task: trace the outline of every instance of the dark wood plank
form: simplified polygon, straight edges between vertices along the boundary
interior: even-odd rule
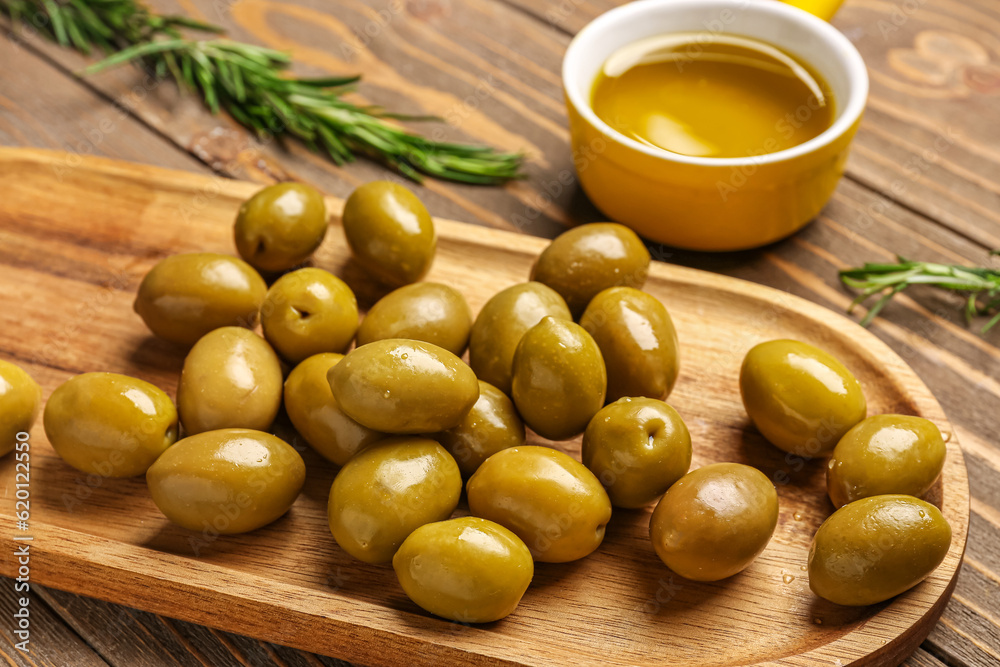
[[[133,667],[156,667],[169,664],[181,667],[251,666],[256,667],[347,667],[348,663],[185,622],[171,619],[123,606],[52,589],[36,587],[37,594],[44,601],[112,666]]]
[[[0,626],[0,654],[7,664],[19,667],[108,667],[107,663],[63,622],[45,603],[33,585],[31,593],[16,592],[12,582],[5,579],[0,587],[0,615],[4,619]],[[13,636],[13,614],[19,609],[19,598],[28,596],[29,641],[24,652],[14,646],[23,639]],[[13,550],[15,543],[8,541],[5,547]]]
[[[922,648],[920,648],[902,663],[901,667],[947,667],[947,663],[943,662]]]
[[[92,154],[139,162],[158,164],[191,171],[209,171],[200,162],[171,142],[151,132],[127,110],[115,105],[83,84],[76,81],[32,52],[28,45],[12,41],[5,30],[0,38],[0,78],[0,146],[29,146],[68,151],[66,167],[71,169],[77,162],[74,156]]]

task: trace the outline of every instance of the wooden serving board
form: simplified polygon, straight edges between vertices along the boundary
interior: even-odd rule
[[[949,434],[953,431],[935,398],[909,367],[879,339],[838,314],[774,289],[687,268],[654,263],[646,289],[666,304],[676,323],[682,351],[681,375],[671,399],[693,434],[694,467],[721,460],[754,464],[776,482],[781,506],[778,526],[769,547],[746,571],[723,582],[694,583],[675,576],[658,561],[646,536],[650,509],[615,512],[600,550],[575,564],[538,564],[533,583],[514,615],[493,624],[469,627],[433,618],[406,599],[390,567],[357,563],[338,548],[327,529],[326,500],[335,469],[305,448],[309,476],[304,492],[284,518],[252,534],[218,538],[189,532],[169,524],[152,503],[142,478],[115,480],[83,475],[56,458],[39,424],[31,431],[31,529],[15,529],[12,456],[0,461],[5,488],[0,521],[8,546],[3,549],[2,574],[16,575],[11,535],[31,536],[31,581],[364,664],[608,665],[896,665],[924,639],[949,598],[966,544],[969,513],[968,478],[959,444],[951,436],[943,479],[930,494],[952,526],[954,537],[946,560],[925,582],[890,602],[866,608],[843,608],[812,596],[804,570],[812,534],[833,509],[825,494],[825,463],[785,457],[749,427],[736,385],[741,361],[748,348],[763,340],[787,336],[819,345],[843,361],[861,380],[871,411],[924,415]],[[39,380],[47,395],[71,374],[107,370],[142,377],[174,393],[185,350],[152,337],[131,307],[137,285],[156,261],[175,252],[210,251],[234,253],[231,225],[238,206],[258,185],[67,154],[5,149],[0,161],[0,357],[19,363]],[[453,285],[466,295],[475,313],[494,292],[525,279],[544,240],[438,219],[439,251],[430,279]],[[346,278],[366,308],[382,294],[351,261],[339,226],[335,224],[313,262]],[[577,456],[579,440],[556,445]],[[343,202],[329,199],[335,220]],[[281,423],[278,432],[303,446]]]

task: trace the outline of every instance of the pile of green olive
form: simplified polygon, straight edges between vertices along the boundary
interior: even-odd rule
[[[358,187],[345,204],[341,225],[357,264],[391,290],[360,319],[356,297],[345,281],[318,267],[301,267],[321,245],[328,228],[324,198],[310,186],[287,183],[264,188],[241,206],[233,229],[239,258],[209,252],[168,257],[155,265],[140,284],[134,308],[154,334],[190,348],[181,370],[176,406],[162,390],[141,380],[111,373],[88,373],[71,378],[54,391],[44,409],[44,427],[55,452],[78,470],[113,478],[145,474],[152,500],[169,520],[189,530],[242,534],[277,520],[293,505],[305,482],[307,467],[295,448],[269,432],[282,406],[296,430],[321,456],[340,467],[329,494],[329,531],[343,551],[366,563],[392,563],[402,589],[417,605],[440,617],[472,623],[495,621],[513,612],[532,580],[535,562],[567,562],[585,557],[600,547],[614,508],[641,508],[656,502],[648,527],[653,551],[679,576],[698,581],[719,581],[745,569],[767,546],[778,522],[778,493],[767,476],[747,464],[717,463],[690,471],[693,441],[681,415],[665,402],[678,378],[680,357],[674,324],[662,303],[644,291],[651,256],[633,231],[613,223],[582,225],[559,236],[539,256],[528,281],[504,289],[489,299],[474,319],[464,296],[448,285],[420,281],[431,268],[437,245],[432,217],[410,190],[386,181]],[[916,417],[886,414],[868,418],[860,384],[840,362],[818,348],[796,341],[770,341],[751,348],[743,363],[739,384],[748,416],[765,438],[790,454],[812,457],[830,454],[828,493],[838,509],[818,531],[810,555],[810,583],[816,594],[844,605],[872,604],[915,586],[940,563],[950,544],[950,529],[938,510],[920,499],[942,471],[946,446],[934,424]],[[17,367],[0,361],[0,407],[4,447],[33,423],[39,410],[40,387]],[[581,461],[553,447],[526,444],[526,427],[545,439],[563,441],[582,435]],[[452,518],[465,488],[470,516]]]
[[[951,543],[951,528],[937,508],[918,498],[930,489],[943,470],[947,449],[940,430],[931,421],[913,416],[890,414],[867,417],[867,404],[859,382],[841,362],[821,349],[795,340],[776,340],[758,344],[747,353],[740,371],[740,386],[743,403],[752,422],[765,438],[790,456],[815,457],[830,455],[827,467],[828,496],[837,509],[819,528],[813,540],[808,559],[809,584],[814,593],[833,602],[846,605],[866,605],[883,601],[911,588],[928,576],[944,559]]]

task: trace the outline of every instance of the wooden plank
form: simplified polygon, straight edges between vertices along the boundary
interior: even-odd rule
[[[38,586],[35,592],[113,667],[157,667],[168,663],[182,667],[220,667],[224,665],[263,667],[346,667],[347,663],[256,640],[244,636],[213,630],[119,605]]]
[[[32,585],[31,593],[16,592],[12,584],[5,581],[0,588],[0,615],[4,620],[0,625],[0,656],[4,657],[6,664],[18,667],[65,667],[69,665],[76,667],[109,667],[107,663],[79,637],[54,613],[45,604]],[[28,608],[29,634],[27,652],[14,647],[24,639],[14,635],[14,614],[20,607],[19,599],[25,596],[29,598]],[[5,547],[13,550],[16,543],[8,541]]]
[[[70,168],[77,163],[78,155],[92,154],[206,173],[210,171],[186,152],[178,149],[174,144],[150,131],[127,111],[120,108],[39,57],[28,46],[4,37],[0,39],[0,125],[0,146],[29,146],[69,151],[66,167]]]
[[[901,667],[947,667],[947,663],[943,662],[921,647],[902,663]]]
[[[33,493],[32,529],[39,555],[33,574],[42,583],[120,600],[150,610],[363,661],[397,664],[401,659],[446,664],[561,664],[566,661],[629,664],[671,656],[679,664],[701,665],[723,652],[748,663],[798,653],[800,665],[827,665],[835,659],[880,665],[897,662],[914,649],[945,604],[965,541],[967,483],[957,442],[952,439],[943,483],[935,492],[955,535],[946,564],[921,585],[886,605],[863,609],[841,609],[817,603],[800,575],[786,584],[789,564],[804,563],[811,534],[829,511],[820,467],[807,467],[796,483],[779,485],[783,518],[769,547],[753,566],[733,581],[710,585],[685,582],[664,614],[644,611],[665,571],[648,546],[643,513],[619,515],[600,551],[570,567],[538,567],[534,586],[515,615],[496,625],[460,629],[419,612],[396,587],[390,570],[357,564],[332,544],[325,519],[326,494],[333,471],[312,455],[307,489],[287,518],[255,533],[217,540],[194,553],[190,534],[168,525],[152,506],[141,480],[86,480],[55,457],[36,428],[32,447]],[[645,288],[671,307],[686,361],[671,399],[684,416],[698,445],[694,461],[733,460],[751,462],[774,475],[792,465],[748,428],[733,376],[744,351],[759,340],[788,335],[820,344],[848,363],[865,387],[872,411],[906,411],[925,415],[950,431],[945,416],[925,386],[879,340],[826,310],[776,291],[715,275],[657,263]],[[48,239],[85,226],[95,240],[92,250],[125,254],[137,235],[161,250],[139,259],[131,274],[137,277],[162,254],[200,245],[205,251],[231,249],[231,213],[254,186],[227,181],[194,221],[176,214],[211,181],[190,174],[91,160],[88,177],[78,169],[57,188],[49,181],[60,156],[28,152],[7,156],[25,185],[5,200],[5,214],[14,219],[44,217],[49,234],[12,231],[28,256],[45,257]],[[77,369],[109,369],[145,377],[170,390],[175,386],[179,356],[153,342],[130,308],[132,279],[111,290],[67,271],[53,276],[41,262],[4,281],[0,299],[11,299],[10,307],[0,307],[0,345],[4,355],[27,361],[47,391]],[[438,220],[439,252],[431,277],[461,288],[475,311],[498,288],[523,279],[544,241]],[[347,266],[346,244],[334,233],[315,258],[316,264],[339,271],[368,304],[373,296],[368,279]],[[100,312],[46,357],[38,354],[39,343],[79,318],[73,305],[95,301],[104,294]],[[210,662],[247,659],[233,642],[220,640],[227,652],[205,657]],[[59,193],[39,215],[30,205],[36,190]],[[785,628],[781,633],[760,634],[760,626]],[[199,647],[212,645],[198,628]],[[571,626],[552,620],[579,617]],[[476,271],[469,271],[469,255],[476,256]],[[578,440],[559,445],[575,452]],[[736,655],[732,636],[743,637]],[[331,586],[333,573],[347,583]]]

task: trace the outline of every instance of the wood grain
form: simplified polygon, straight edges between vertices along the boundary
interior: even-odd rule
[[[64,592],[38,587],[36,591],[44,601],[111,664],[135,667],[155,667],[167,663],[184,667],[216,667],[250,665],[257,667],[347,667],[347,663],[335,659],[301,653],[292,649],[217,630],[209,630],[194,624],[162,618],[154,614]]]
[[[717,275],[655,263],[647,289],[667,304],[677,325],[685,361],[672,401],[684,417],[696,443],[695,466],[722,459],[753,463],[776,481],[782,505],[779,527],[770,546],[748,570],[726,582],[704,585],[674,577],[655,557],[644,533],[649,511],[619,512],[600,551],[570,566],[538,566],[532,589],[513,616],[485,627],[462,627],[425,615],[404,597],[389,569],[357,564],[335,546],[325,524],[325,499],[334,470],[306,450],[309,475],[305,491],[288,516],[253,534],[221,538],[189,533],[167,523],[151,504],[141,479],[91,479],[72,470],[54,455],[39,428],[32,435],[34,579],[41,583],[220,628],[370,664],[399,664],[399,659],[430,664],[562,664],[631,664],[670,657],[674,664],[703,665],[745,664],[897,664],[921,642],[942,610],[955,583],[968,525],[968,486],[961,450],[952,436],[943,482],[931,494],[953,526],[954,538],[947,560],[926,582],[888,604],[862,609],[836,608],[812,597],[801,570],[812,533],[832,510],[824,492],[822,464],[784,458],[749,427],[735,387],[740,359],[754,343],[774,337],[797,337],[827,348],[853,369],[866,391],[872,412],[920,413],[953,433],[938,403],[905,363],[878,340],[836,314],[780,292]],[[174,391],[183,351],[151,338],[129,307],[138,281],[160,256],[191,250],[229,251],[233,212],[255,185],[88,158],[67,170],[63,154],[7,150],[0,160],[21,176],[19,189],[7,196],[2,214],[9,238],[0,261],[13,269],[0,273],[0,351],[26,366],[49,391],[70,375],[87,370],[125,371]],[[524,279],[542,240],[438,220],[439,252],[431,278],[457,286],[476,311],[493,292]],[[345,243],[335,230],[316,257],[316,264],[339,272],[367,305],[381,294],[349,261]],[[70,240],[83,249],[72,256],[60,246]],[[6,503],[0,526],[14,529]],[[43,211],[32,205],[44,192],[49,200]],[[557,445],[576,454],[579,441]],[[14,569],[5,555],[3,573]],[[335,215],[342,202],[329,200]]]
[[[78,637],[62,623],[60,618],[44,605],[37,604],[37,600],[32,599],[27,606],[30,624],[28,641],[23,650],[14,646],[24,640],[13,635],[13,615],[19,608],[19,598],[27,594],[15,591],[14,586],[2,586],[0,590],[0,612],[6,620],[0,627],[0,636],[3,640],[4,654],[8,664],[18,667],[62,667],[69,665],[84,667],[107,667],[107,663],[85,642]]]
[[[912,258],[1000,266],[1000,259],[986,256],[996,237],[982,207],[994,211],[1000,146],[991,110],[997,95],[988,89],[935,98],[917,96],[898,85],[914,83],[911,75],[897,69],[892,49],[915,49],[919,34],[941,30],[967,37],[989,51],[990,65],[997,63],[996,34],[1000,8],[993,0],[930,0],[871,3],[849,0],[834,22],[858,45],[874,73],[871,99],[844,182],[821,217],[795,237],[763,250],[718,256],[651,248],[660,258],[777,287],[835,310],[845,307],[848,296],[839,285],[836,269],[902,254]],[[393,177],[365,160],[341,170],[293,144],[260,146],[225,117],[212,118],[197,104],[178,97],[170,84],[145,89],[142,77],[128,67],[80,82],[72,75],[88,61],[37,39],[19,42],[14,54],[6,36],[0,39],[0,144],[60,148],[260,181],[304,179],[340,197],[365,179]],[[370,0],[366,5],[287,0],[336,18],[346,28],[332,37],[326,29],[280,18],[271,29],[289,44],[337,54],[348,33],[361,36],[361,50],[376,54],[363,68],[396,69],[463,102],[448,117],[447,137],[478,139],[465,126],[464,101],[506,128],[530,128],[534,121],[469,81],[447,75],[397,49],[394,43],[406,39],[427,52],[468,64],[476,80],[501,88],[537,114],[556,119],[542,95],[559,103],[558,65],[569,36],[592,16],[615,4],[607,0],[492,1],[414,0],[384,28],[369,35],[371,12],[389,7],[389,0]],[[1000,595],[1000,455],[999,328],[982,338],[965,326],[954,300],[930,289],[913,289],[889,306],[871,330],[909,363],[940,400],[966,448],[974,503],[968,553],[978,569],[966,563],[956,589],[973,597],[981,609],[995,608]],[[546,157],[547,166],[531,164],[531,181],[502,189],[482,189],[431,183],[416,189],[434,214],[494,227],[513,228],[512,220],[530,220],[521,231],[550,237],[568,221],[591,221],[601,217],[574,185],[565,141],[525,129]],[[952,665],[986,667],[997,662],[977,647],[1000,635],[996,614],[982,617],[959,612],[948,619],[959,631],[932,635],[926,647]],[[238,26],[227,4],[209,0],[156,0],[152,5],[226,23],[239,38],[261,43],[257,28]],[[361,85],[367,99],[393,106],[408,105],[420,92]],[[114,287],[114,271],[95,256],[89,279]],[[112,132],[100,134],[101,123],[117,117],[121,107],[129,114]],[[16,175],[0,172],[0,195],[16,183]],[[952,130],[959,138],[942,152],[934,149]],[[345,71],[360,72],[362,59],[347,57]],[[110,664],[131,665],[130,659],[102,653]],[[72,241],[61,249],[70,256],[84,254]],[[879,21],[900,28],[882,37]],[[449,43],[439,49],[436,33],[446,36]],[[520,86],[498,77],[499,72],[519,80]],[[304,72],[322,73],[322,66],[312,64]],[[0,251],[7,226],[0,222]],[[200,635],[189,637],[196,651]],[[928,89],[948,88],[924,81]]]
[[[209,173],[208,169],[195,158],[168,140],[150,133],[142,122],[133,117],[128,110],[116,106],[83,83],[70,79],[58,68],[39,59],[26,44],[21,44],[6,38],[0,38],[0,123],[0,145],[23,145],[69,151],[76,154],[96,154],[125,160],[140,161],[154,155],[161,166]]]

